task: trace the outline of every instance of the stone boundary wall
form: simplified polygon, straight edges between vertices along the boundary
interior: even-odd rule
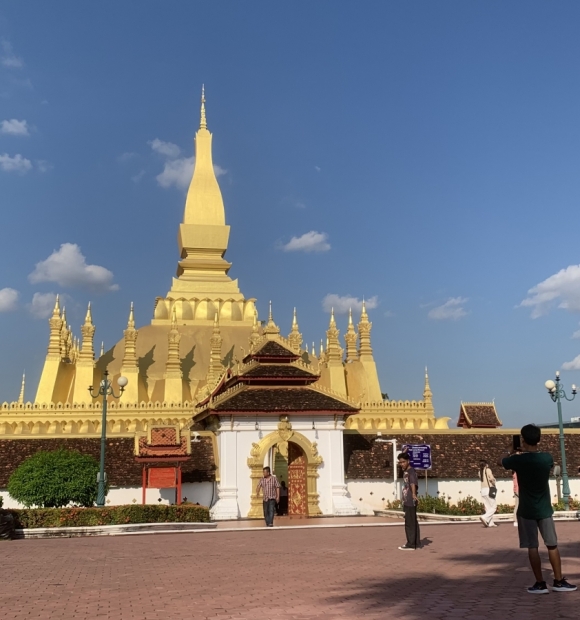
[[[18,439],[0,440],[0,488],[6,488],[11,474],[25,459],[42,450],[52,451],[61,448],[73,450],[93,456],[98,461],[100,457],[100,439],[96,438],[48,438],[44,439]],[[106,471],[110,485],[114,487],[123,487],[140,486],[142,482],[142,465],[136,462],[134,454],[135,438],[107,438],[106,459]],[[201,482],[211,482],[215,480],[215,462],[211,437],[200,437],[192,451],[191,460],[182,463],[182,479],[184,483]]]
[[[382,436],[386,439],[396,438],[399,446],[406,443],[413,444],[424,443],[431,444],[433,467],[429,472],[429,478],[458,479],[474,479],[478,477],[479,459],[488,459],[496,478],[508,478],[512,475],[496,464],[499,457],[512,448],[512,435],[518,434],[518,430],[503,430],[499,432],[472,432],[452,431],[424,434],[393,434],[387,431]],[[344,448],[345,478],[352,480],[392,479],[392,443],[375,443],[376,434],[362,434],[348,430],[344,436]],[[580,434],[567,431],[565,438],[568,471],[570,476],[576,476],[580,462]],[[560,463],[560,450],[558,433],[551,430],[542,429],[541,449],[552,454],[556,464]]]

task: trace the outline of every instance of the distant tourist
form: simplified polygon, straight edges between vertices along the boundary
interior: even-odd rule
[[[288,514],[288,489],[286,485],[285,481],[281,480],[280,483],[280,497],[278,505],[278,516],[283,516]]]
[[[273,527],[276,504],[280,501],[280,485],[276,477],[271,474],[270,467],[263,467],[263,476],[259,481],[257,487],[257,496],[260,497],[260,493],[262,490],[263,498],[263,509],[265,521],[267,527]]]
[[[486,512],[480,518],[483,524],[487,527],[497,527],[493,521],[493,517],[497,509],[497,502],[496,498],[497,494],[496,480],[490,467],[487,461],[481,459],[480,464],[480,471],[479,475],[481,483],[481,496]]]
[[[401,550],[415,550],[420,547],[420,530],[417,515],[417,506],[418,500],[417,496],[418,490],[418,478],[415,470],[410,464],[410,458],[408,453],[402,453],[398,455],[398,463],[403,471],[403,478],[402,501],[405,518],[405,532],[407,541],[405,545],[398,547]]]
[[[530,424],[521,428],[522,452],[502,459],[501,463],[504,468],[514,471],[517,475],[519,494],[519,504],[517,513],[520,548],[528,549],[529,561],[536,580],[535,584],[526,590],[532,594],[548,594],[549,590],[543,577],[539,546],[538,530],[546,546],[554,575],[552,590],[559,592],[575,591],[577,587],[568,583],[562,574],[560,554],[557,545],[557,537],[554,523],[549,484],[549,476],[554,463],[550,453],[538,451],[541,434],[540,427]]]

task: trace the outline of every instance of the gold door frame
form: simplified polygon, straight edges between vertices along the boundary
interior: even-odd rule
[[[264,437],[257,443],[253,443],[247,463],[250,469],[250,476],[252,483],[251,503],[247,518],[263,518],[263,511],[262,500],[257,497],[257,484],[262,477],[265,458],[269,450],[276,445],[283,454],[287,454],[289,440],[297,444],[303,450],[307,460],[307,479],[308,515],[312,517],[322,515],[319,505],[319,495],[317,491],[317,480],[319,476],[318,469],[323,462],[322,457],[318,454],[316,442],[311,442],[302,434],[293,430],[287,416],[281,416],[277,431],[271,433]]]

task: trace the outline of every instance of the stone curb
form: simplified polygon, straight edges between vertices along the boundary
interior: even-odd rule
[[[476,515],[465,516],[457,515],[445,515],[429,513],[417,513],[419,521],[455,523],[464,522],[480,522],[480,516]],[[575,521],[580,520],[580,511],[554,511],[554,520],[559,521]],[[404,514],[401,510],[390,510],[374,511],[376,516],[393,518],[404,519]],[[499,523],[506,522],[513,522],[513,513],[499,514],[494,515],[494,521]]]
[[[15,539],[54,538],[64,538],[94,536],[110,536],[144,534],[191,532],[200,530],[211,531],[217,527],[217,523],[157,523],[99,526],[40,528],[15,529]]]

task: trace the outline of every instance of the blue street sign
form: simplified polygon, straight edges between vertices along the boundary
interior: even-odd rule
[[[431,450],[431,446],[426,444],[404,444],[402,447],[402,452],[409,454],[411,466],[415,469],[427,470],[432,468]]]

